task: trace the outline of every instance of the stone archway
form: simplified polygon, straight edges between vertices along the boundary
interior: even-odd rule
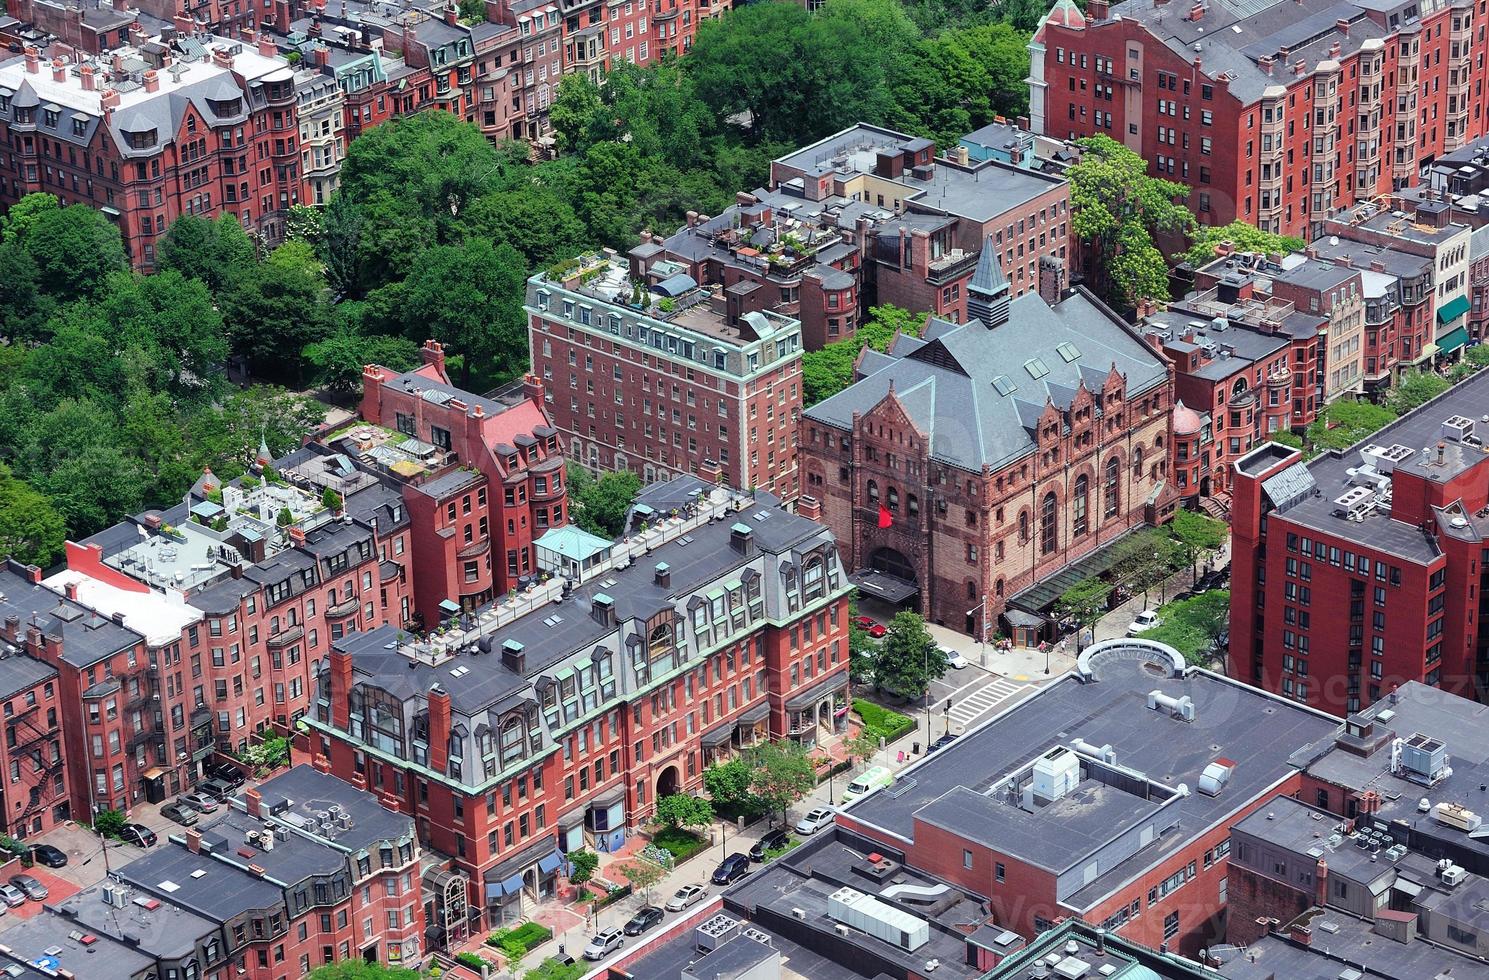
[[[680,787],[680,779],[678,770],[675,765],[669,765],[659,774],[656,784],[656,793],[655,798],[659,800],[663,797],[676,794]]]
[[[908,558],[899,551],[888,547],[882,547],[875,550],[870,557],[870,568],[874,571],[885,573],[911,583],[916,583],[918,578],[915,567]]]

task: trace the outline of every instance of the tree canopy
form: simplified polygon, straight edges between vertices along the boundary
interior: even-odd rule
[[[806,352],[803,357],[802,376],[803,404],[809,407],[843,390],[852,383],[854,367],[861,350],[866,347],[881,352],[887,349],[897,331],[913,337],[919,335],[925,319],[893,305],[871,307],[869,319],[860,326],[853,336],[827,344],[819,350]]]
[[[578,464],[571,464],[566,470],[572,521],[586,531],[608,539],[618,538],[625,530],[625,520],[631,505],[641,488],[641,480],[629,470],[602,474],[597,480]]]
[[[1324,452],[1335,449],[1345,449],[1394,420],[1397,416],[1390,408],[1363,401],[1341,400],[1328,405],[1307,428],[1305,439],[1315,452]]]
[[[1189,249],[1175,258],[1188,261],[1197,266],[1205,264],[1216,258],[1215,246],[1227,241],[1238,251],[1287,254],[1302,250],[1305,244],[1302,239],[1263,231],[1243,221],[1238,220],[1224,226],[1200,226],[1195,229]]]
[[[873,659],[873,674],[876,689],[886,690],[906,698],[918,698],[924,696],[932,681],[942,676],[949,667],[945,655],[934,642],[922,617],[913,612],[900,611],[890,622]]]

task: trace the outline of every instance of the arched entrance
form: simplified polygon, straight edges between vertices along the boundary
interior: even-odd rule
[[[917,582],[917,575],[914,565],[902,553],[895,549],[884,547],[874,551],[870,559],[870,567],[873,571],[882,572],[911,583]]]
[[[679,788],[679,774],[676,766],[668,766],[659,774],[656,785],[656,799],[676,794]]]
[[[833,733],[833,709],[834,703],[833,698],[829,696],[821,701],[817,707],[817,714],[818,738],[830,737]]]
[[[1200,483],[1200,497],[1211,497],[1212,489],[1212,483],[1210,475],[1206,475],[1201,478]]]

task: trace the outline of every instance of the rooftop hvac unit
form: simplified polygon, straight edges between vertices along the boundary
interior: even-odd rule
[[[890,905],[874,897],[848,887],[842,887],[828,897],[828,913],[835,921],[908,951],[916,951],[929,940],[928,924],[924,919]]]
[[[1469,872],[1465,868],[1455,865],[1451,865],[1440,872],[1440,876],[1443,882],[1451,886],[1454,886],[1460,883],[1468,876]]]
[[[1475,423],[1473,419],[1460,415],[1455,415],[1444,420],[1441,425],[1441,436],[1446,439],[1463,442],[1473,437],[1475,430]]]
[[[1192,699],[1186,695],[1179,698],[1170,697],[1159,690],[1149,692],[1147,706],[1151,709],[1166,712],[1172,716],[1187,721],[1193,721],[1195,717],[1195,711]]]
[[[1446,746],[1442,741],[1419,732],[1400,742],[1399,755],[1400,769],[1399,774],[1414,781],[1432,785],[1448,774]]]
[[[1057,747],[1044,754],[1034,763],[1033,770],[1032,790],[1036,798],[1046,802],[1059,800],[1075,789],[1080,780],[1080,759],[1075,753],[1063,747]]]
[[[1233,769],[1233,765],[1227,761],[1218,761],[1208,765],[1203,771],[1198,783],[1198,789],[1201,794],[1213,797],[1218,796],[1226,786],[1231,776]]]
[[[695,946],[702,952],[709,952],[734,938],[740,932],[740,924],[738,920],[721,913],[713,917],[696,927],[695,932]]]
[[[1434,817],[1440,823],[1466,832],[1470,832],[1478,829],[1483,821],[1478,815],[1459,804],[1450,802],[1437,803],[1434,809]]]
[[[1365,447],[1362,451],[1362,456],[1365,462],[1384,474],[1392,473],[1395,466],[1401,464],[1413,454],[1414,450],[1404,445],[1394,444],[1388,447],[1376,444],[1372,444]]]

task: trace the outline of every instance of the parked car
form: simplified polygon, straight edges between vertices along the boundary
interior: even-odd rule
[[[665,905],[667,911],[681,911],[700,901],[706,894],[706,888],[700,884],[688,884],[679,889]]]
[[[842,804],[847,805],[882,788],[892,785],[894,781],[894,774],[887,768],[880,766],[874,766],[866,770],[851,782],[844,792],[841,798]]]
[[[754,862],[764,862],[769,852],[779,850],[787,846],[791,840],[789,833],[782,829],[774,829],[762,836],[752,847],[749,853],[750,860]]]
[[[225,782],[237,789],[245,784],[245,777],[241,769],[226,763],[218,762],[206,762],[202,768],[207,777]]]
[[[1209,571],[1203,574],[1196,580],[1194,588],[1198,592],[1208,591],[1222,587],[1229,579],[1228,565],[1225,569],[1218,569]]]
[[[237,787],[225,780],[215,777],[211,777],[198,784],[197,791],[218,801],[224,801],[236,793]]]
[[[958,670],[966,668],[971,665],[962,653],[946,646],[941,646],[939,648],[949,666]]]
[[[122,828],[119,836],[124,842],[144,848],[154,846],[158,840],[156,833],[144,825],[136,823],[126,823]]]
[[[835,810],[829,807],[818,807],[811,810],[797,822],[795,829],[799,834],[810,835],[825,827],[829,826],[834,822]]]
[[[859,615],[852,620],[856,625],[863,629],[867,630],[876,625],[875,621],[871,618],[863,615]]]
[[[1126,635],[1130,637],[1139,635],[1161,625],[1162,620],[1154,610],[1144,610],[1139,612],[1127,630]]]
[[[876,623],[866,629],[868,633],[872,638],[882,638],[887,635],[887,628],[881,624]]]
[[[927,747],[927,754],[935,752],[948,745],[959,737],[957,734],[948,732],[937,739]]]
[[[712,883],[720,885],[729,885],[748,874],[749,868],[749,858],[743,853],[733,853],[724,859],[712,874]]]
[[[662,909],[654,906],[646,906],[639,910],[623,927],[623,931],[626,936],[637,936],[658,924],[662,921],[664,913]]]
[[[203,792],[184,793],[178,798],[178,802],[204,814],[214,813],[220,806],[217,800]]]
[[[22,890],[11,884],[0,884],[0,900],[8,907],[17,907],[25,904],[28,898]]]
[[[199,820],[199,812],[178,801],[174,801],[161,807],[161,815],[183,826],[189,827],[195,825]]]
[[[68,862],[67,854],[55,846],[48,844],[35,844],[30,846],[33,862],[51,868],[58,868],[65,867]]]
[[[9,877],[9,884],[23,892],[27,898],[36,901],[44,901],[49,895],[48,889],[41,881],[29,874],[17,874]]]
[[[597,933],[585,948],[583,952],[584,959],[593,961],[601,959],[622,946],[624,939],[623,930],[612,928]]]

